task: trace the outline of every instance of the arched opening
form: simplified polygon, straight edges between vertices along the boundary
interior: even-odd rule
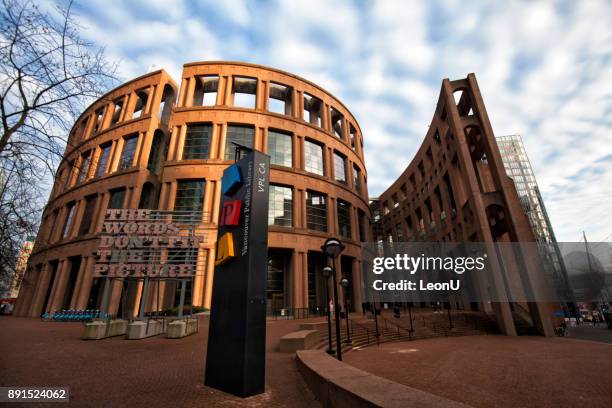
[[[495,182],[492,176],[488,161],[485,137],[479,126],[471,125],[464,129],[466,140],[470,154],[472,164],[479,183],[480,191],[484,193],[488,192],[492,192],[496,190]]]
[[[169,84],[165,84],[158,112],[158,117],[162,123],[167,124],[169,119],[172,108],[175,103],[175,91]]]
[[[166,159],[167,150],[166,139],[164,132],[159,129],[157,129],[154,134],[147,165],[148,170],[158,175],[160,170],[162,161]]]
[[[509,232],[509,227],[506,213],[505,208],[500,205],[496,204],[492,204],[487,207],[485,211],[486,211],[487,218],[491,233],[494,241],[500,241],[502,237]]]
[[[158,199],[157,194],[157,190],[153,184],[147,181],[143,186],[139,202],[138,209],[150,209],[152,210],[157,209],[157,203]]]
[[[473,104],[470,97],[469,92],[466,88],[458,88],[453,92],[453,96],[460,116],[468,116],[474,114]]]

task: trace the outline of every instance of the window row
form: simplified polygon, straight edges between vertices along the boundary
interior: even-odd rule
[[[280,185],[270,185],[269,196],[269,201],[268,224],[283,227],[293,227],[293,188]],[[306,194],[306,227],[311,230],[326,232],[328,231],[328,198],[325,194],[308,190]],[[335,207],[338,232],[340,236],[351,239],[352,237],[351,222],[351,204],[337,198]],[[365,214],[362,210],[358,210],[358,238],[362,241],[366,241],[366,221]]]
[[[190,124],[187,128],[182,155],[182,159],[209,159],[212,134],[212,124]],[[269,129],[268,136],[267,152],[271,159],[271,164],[288,167],[293,167],[293,135]],[[352,165],[352,180],[349,179],[349,162],[346,156],[334,150],[333,157],[333,178],[337,181],[347,185],[351,184],[358,193],[362,193],[361,171],[356,165]],[[223,156],[224,160],[234,160],[234,143],[253,147],[255,128],[248,126],[228,125]],[[304,170],[321,176],[325,176],[324,146],[312,140],[304,140]]]
[[[300,118],[307,122],[323,128],[328,128],[333,135],[340,139],[348,141],[354,151],[356,147],[356,143],[360,143],[362,148],[362,140],[358,138],[355,126],[349,123],[337,109],[330,107],[328,113],[330,122],[326,127],[323,122],[325,105],[321,99],[304,92],[303,97],[303,110]],[[219,75],[204,75],[194,77],[195,85],[192,98],[189,106],[212,106],[224,104],[218,100],[219,90]],[[255,109],[257,105],[258,79],[254,78],[235,76],[232,79],[232,88],[231,101],[233,106],[237,107]],[[269,83],[268,111],[284,115],[293,116],[294,92],[292,87],[276,82]]]
[[[97,134],[105,129],[126,121],[139,118],[155,111],[151,104],[153,96],[151,94],[155,88],[154,86],[147,86],[125,95],[116,98],[104,106],[98,108],[91,114],[83,118],[75,127],[73,131],[72,144],[76,145],[78,141],[87,139]],[[175,93],[173,88],[169,85],[165,85],[163,91],[157,111],[157,116],[163,123],[167,123],[172,109],[175,103]]]

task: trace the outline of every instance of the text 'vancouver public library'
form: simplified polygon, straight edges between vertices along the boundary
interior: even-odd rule
[[[356,119],[340,101],[314,83],[283,71],[245,63],[205,62],[185,64],[180,90],[165,71],[152,72],[116,88],[90,106],[74,125],[43,219],[15,311],[18,316],[36,316],[56,310],[106,308],[110,314],[130,319],[142,312],[166,310],[179,306],[180,286],[175,279],[156,280],[145,286],[141,279],[124,279],[120,273],[111,281],[108,269],[99,270],[101,236],[107,233],[108,209],[151,209],[159,218],[148,225],[153,228],[173,213],[191,217],[189,249],[193,251],[195,270],[187,285],[185,304],[210,308],[217,244],[222,171],[235,161],[235,143],[269,154],[271,163],[268,222],[267,313],[315,313],[326,305],[322,268],[327,264],[321,246],[328,237],[339,237],[346,246],[338,263],[341,276],[349,279],[348,302],[350,309],[360,312],[365,301],[361,267],[362,243],[382,240],[456,242],[528,242],[534,239],[513,183],[507,176],[474,75],[455,81],[444,80],[434,116],[422,146],[406,170],[380,198],[369,203],[362,134]],[[528,307],[541,332],[549,334],[545,304]],[[496,312],[501,329],[510,335],[515,332],[509,309]],[[181,228],[181,219],[168,221],[170,228]],[[140,268],[159,268],[163,258]],[[106,285],[108,299],[102,304]],[[142,302],[144,287],[148,292]],[[475,307],[487,311],[483,304]]]

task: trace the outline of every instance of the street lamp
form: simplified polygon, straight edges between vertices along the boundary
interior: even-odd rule
[[[344,301],[345,305],[344,308],[346,324],[347,339],[345,343],[350,345],[352,343],[350,335],[349,320],[348,297],[348,290],[349,282],[347,278],[342,278],[341,281],[341,286],[343,287],[344,291]]]
[[[325,305],[328,327],[328,348],[327,353],[331,355],[335,353],[332,347],[331,330],[331,316],[329,306],[328,284],[330,275],[332,274],[332,268],[326,265],[322,270],[322,274],[325,279],[324,281]]]
[[[321,248],[326,255],[332,260],[332,267],[333,288],[336,334],[337,357],[339,361],[342,361],[341,340],[340,335],[340,331],[338,295],[335,262],[336,259],[344,249],[345,247],[339,239],[335,238],[328,238]]]

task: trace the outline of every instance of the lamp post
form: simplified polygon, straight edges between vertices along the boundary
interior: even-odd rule
[[[333,289],[335,320],[336,335],[337,357],[339,361],[342,361],[341,340],[340,335],[340,331],[338,295],[335,262],[336,259],[344,249],[345,247],[339,239],[329,237],[321,248],[326,255],[332,260],[332,267]]]
[[[350,335],[350,329],[348,302],[348,290],[349,282],[347,278],[342,278],[341,281],[341,286],[343,287],[344,293],[344,308],[346,324],[347,339],[345,343],[349,345],[352,344],[352,343]]]
[[[325,266],[322,271],[322,274],[325,279],[324,281],[325,305],[328,327],[328,348],[327,353],[331,355],[335,353],[332,347],[331,328],[331,315],[329,307],[329,303],[328,286],[329,278],[332,273],[332,268],[328,266]]]

